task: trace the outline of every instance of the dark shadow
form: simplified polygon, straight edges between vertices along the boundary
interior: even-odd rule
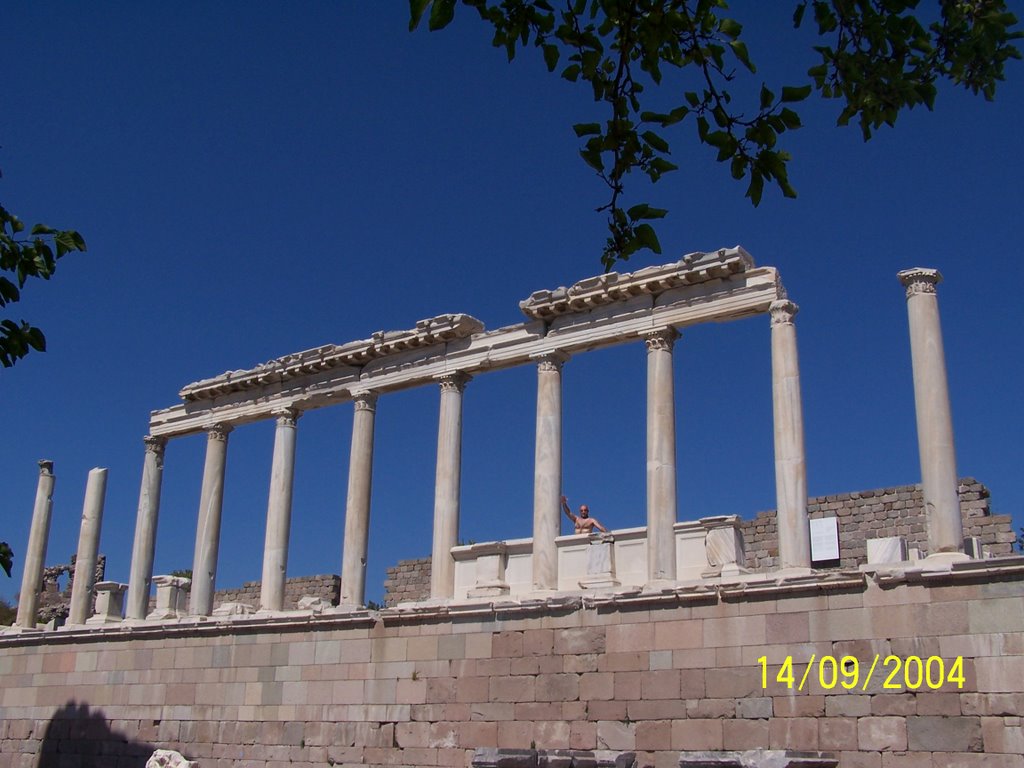
[[[72,700],[56,711],[43,732],[36,768],[64,768],[69,765],[78,768],[144,768],[145,764],[157,747],[151,744],[134,739],[111,728],[101,709],[90,709],[86,703],[77,703]]]

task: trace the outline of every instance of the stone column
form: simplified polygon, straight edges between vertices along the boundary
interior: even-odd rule
[[[38,481],[28,544],[26,554],[16,622],[17,627],[35,630],[37,623],[36,619],[52,511],[52,498],[55,481],[53,473],[53,462],[48,460],[40,460]]]
[[[145,450],[144,465],[138,506],[127,597],[126,618],[138,620],[146,619],[152,580],[166,438],[160,437],[144,436]]]
[[[649,581],[676,580],[676,564],[674,525],[676,521],[677,503],[674,397],[672,354],[673,344],[680,334],[670,326],[644,335],[647,351],[647,548]]]
[[[90,615],[98,552],[107,476],[107,468],[95,468],[89,472],[82,515],[77,553],[75,564],[68,624],[78,625],[84,624]]]
[[[267,611],[283,611],[287,568],[296,444],[296,421],[300,414],[296,409],[282,409],[272,412],[276,417],[276,426],[267,514],[261,587],[260,608]]]
[[[342,605],[362,606],[365,601],[365,587],[372,477],[375,415],[377,395],[370,392],[353,392],[354,408],[346,505],[340,601]]]
[[[458,544],[460,504],[461,467],[462,394],[471,376],[460,372],[438,376],[441,391],[435,490],[432,557],[431,599],[450,599],[454,594],[454,561],[449,550]]]
[[[963,531],[959,500],[951,413],[936,288],[942,277],[936,269],[914,268],[898,272],[899,281],[905,286],[909,319],[918,439],[924,501],[927,523],[929,556],[945,553],[963,553]]]
[[[809,569],[811,565],[810,530],[807,508],[807,484],[801,397],[796,332],[793,320],[799,309],[795,303],[781,299],[770,304],[773,413],[779,567]]]
[[[207,429],[207,446],[196,536],[190,609],[192,615],[207,616],[212,613],[219,544],[227,444],[231,426],[217,424]]]
[[[560,498],[562,491],[562,405],[561,368],[568,355],[559,351],[537,357],[538,367],[538,388],[537,393],[532,561],[534,590],[555,590],[558,586],[558,555],[555,540],[560,531]]]

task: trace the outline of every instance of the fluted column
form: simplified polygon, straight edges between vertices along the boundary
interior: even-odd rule
[[[16,625],[23,628],[35,629],[37,624],[36,620],[49,532],[52,508],[52,498],[55,481],[53,473],[53,462],[48,460],[40,460],[38,481],[20,594]]]
[[[219,545],[227,444],[231,426],[217,424],[207,430],[207,445],[196,537],[190,607],[190,614],[204,616],[212,614]]]
[[[929,556],[941,553],[963,553],[963,530],[960,509],[951,413],[936,288],[942,277],[936,269],[914,268],[898,272],[899,280],[906,288],[912,358],[918,440],[924,502],[927,524]]]
[[[779,300],[770,305],[771,329],[772,391],[773,405],[777,524],[780,568],[811,568],[810,529],[807,508],[807,488],[803,422],[796,333],[794,318],[800,308],[789,300]]]
[[[276,417],[276,426],[267,514],[261,588],[260,609],[270,611],[283,610],[286,578],[293,489],[296,441],[296,422],[300,414],[296,409],[282,409],[272,412]]]
[[[457,545],[458,539],[460,504],[461,471],[462,396],[466,384],[471,378],[466,374],[458,372],[440,376],[440,407],[435,492],[431,582],[431,599],[446,599],[454,596],[454,561],[450,553],[451,548]]]
[[[647,352],[647,469],[646,476],[648,577],[650,581],[676,580],[676,565],[674,525],[676,521],[677,509],[674,391],[672,356],[673,345],[680,333],[670,327],[649,333],[644,336]]]
[[[360,606],[365,603],[365,588],[372,478],[375,414],[377,395],[370,392],[353,393],[354,407],[345,520],[345,528],[342,560],[341,605]]]
[[[130,571],[126,610],[126,618],[140,620],[147,616],[152,580],[166,439],[161,437],[144,436],[145,453]]]
[[[89,472],[86,489],[72,587],[71,601],[67,623],[74,625],[84,624],[91,613],[93,590],[98,552],[107,476],[107,468],[94,468]]]
[[[562,490],[562,401],[561,368],[568,355],[560,351],[537,357],[538,371],[534,481],[534,506],[532,559],[534,588],[538,590],[556,590],[558,585],[558,569],[556,539],[560,531],[560,498]]]

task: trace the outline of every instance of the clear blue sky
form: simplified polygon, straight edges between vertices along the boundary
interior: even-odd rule
[[[178,403],[177,390],[186,383],[326,343],[343,343],[449,311],[471,313],[491,329],[523,321],[517,303],[535,290],[565,285],[601,271],[603,187],[579,159],[571,123],[603,119],[585,90],[549,76],[534,54],[508,65],[479,21],[464,11],[445,33],[407,32],[407,3],[89,5],[19,1],[5,3],[0,68],[6,105],[0,114],[0,202],[24,219],[82,231],[90,251],[64,259],[52,283],[30,285],[13,313],[44,328],[50,349],[0,373],[5,409],[0,449],[0,534],[17,552],[14,579],[0,578],[0,594],[9,598],[19,589],[39,457],[55,460],[57,480],[48,562],[65,562],[75,550],[86,474],[95,465],[111,470],[101,543],[111,579],[127,581],[148,412]],[[797,201],[769,192],[756,210],[685,123],[673,144],[680,171],[652,188],[636,182],[631,197],[672,209],[659,231],[665,254],[635,256],[626,270],[674,260],[686,252],[741,244],[763,265],[776,265],[796,302],[811,495],[919,482],[905,299],[895,272],[910,266],[938,267],[959,470],[990,485],[994,509],[1024,521],[1021,257],[1024,67],[1013,61],[994,104],[944,88],[933,114],[917,109],[864,145],[856,128],[834,129],[837,105],[817,102],[803,112],[807,127],[787,138]],[[676,347],[680,519],[774,508],[768,319],[761,318],[688,330]],[[644,524],[644,350],[634,344],[573,359],[565,368],[565,492],[611,528]],[[480,376],[466,388],[461,536],[475,541],[531,535],[535,372],[526,368]],[[430,551],[438,393],[431,387],[382,397],[378,408],[368,583],[369,597],[380,599],[386,566]],[[339,572],[352,408],[342,406],[308,413],[300,421],[289,574]],[[259,578],[273,427],[270,423],[241,427],[230,436],[219,587]],[[191,567],[204,444],[194,437],[171,442],[167,452],[155,571]],[[737,3],[760,74],[771,82],[799,83],[811,61],[776,5]]]

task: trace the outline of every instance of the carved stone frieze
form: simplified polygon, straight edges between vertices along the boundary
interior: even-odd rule
[[[916,294],[923,293],[936,294],[936,286],[942,279],[941,273],[935,269],[916,267],[898,272],[898,278],[906,290],[907,299]]]
[[[464,391],[466,384],[471,380],[471,376],[462,372],[454,372],[441,375],[436,378],[440,385],[441,392],[460,392]]]
[[[657,351],[672,351],[675,341],[682,335],[675,329],[670,327],[646,333],[643,336],[646,347],[648,352]]]
[[[673,288],[729,277],[754,267],[753,258],[739,246],[708,253],[696,252],[688,254],[676,263],[646,268],[632,273],[621,274],[613,272],[584,279],[567,288],[563,287],[535,292],[528,298],[520,302],[520,308],[529,318],[542,319],[569,313],[581,312],[641,295],[657,295]]]

